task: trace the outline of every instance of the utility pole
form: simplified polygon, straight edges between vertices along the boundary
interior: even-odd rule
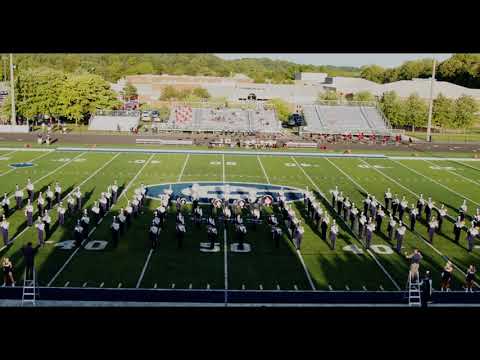
[[[434,86],[435,76],[436,60],[434,57],[433,62],[433,67],[431,81],[430,98],[429,109],[428,118],[427,133],[427,137],[426,141],[431,142],[431,126],[432,120],[433,102],[433,98]]]
[[[10,90],[11,96],[11,125],[16,125],[16,120],[15,103],[14,84],[14,75],[13,58],[13,54],[10,54],[10,78],[11,92]]]

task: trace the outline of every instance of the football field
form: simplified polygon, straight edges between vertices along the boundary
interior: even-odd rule
[[[421,272],[431,269],[434,289],[439,288],[441,270],[449,258],[454,265],[452,289],[461,290],[464,283],[466,269],[470,264],[479,265],[480,245],[467,253],[466,232],[462,233],[459,244],[453,242],[453,221],[463,200],[467,199],[468,213],[473,215],[480,204],[480,161],[388,157],[380,158],[324,157],[281,154],[259,155],[178,153],[66,151],[13,150],[0,152],[0,194],[8,193],[13,208],[15,184],[24,189],[29,177],[35,185],[35,201],[39,192],[58,181],[62,187],[62,200],[79,185],[84,196],[83,208],[90,208],[116,179],[119,186],[119,201],[98,224],[92,224],[89,239],[81,249],[73,246],[73,232],[78,216],[69,216],[63,226],[58,225],[56,209],[51,211],[52,233],[35,258],[39,285],[57,287],[145,288],[171,289],[294,290],[333,290],[372,291],[405,290],[409,264],[403,253],[418,248],[422,254]],[[193,183],[206,184],[248,184],[252,186],[276,185],[315,192],[320,203],[341,226],[335,251],[319,237],[319,232],[306,217],[303,201],[292,202],[305,230],[300,252],[296,250],[284,231],[280,247],[276,248],[266,223],[253,228],[249,223],[245,241],[251,245],[251,252],[243,253],[231,251],[231,244],[236,242],[233,226],[219,226],[220,252],[200,252],[200,243],[208,241],[205,224],[197,228],[189,217],[185,216],[187,231],[182,249],[178,248],[175,233],[175,206],[170,206],[167,229],[161,233],[159,247],[151,251],[148,233],[154,210],[161,204],[153,195],[147,199],[145,213],[132,220],[132,225],[120,239],[117,248],[111,244],[111,220],[127,202],[142,183],[150,189],[166,184],[188,187]],[[362,209],[362,201],[367,194],[375,195],[383,205],[383,194],[388,187],[401,198],[405,196],[409,203],[415,203],[420,194],[435,201],[435,205],[445,204],[451,218],[445,221],[441,233],[435,235],[433,244],[429,244],[425,218],[417,222],[416,231],[407,230],[402,255],[395,252],[395,242],[390,242],[386,235],[387,219],[383,220],[381,232],[373,235],[371,249],[367,249],[330,207],[330,191],[336,186]],[[21,247],[29,242],[37,243],[36,229],[27,227],[24,209],[12,211],[8,219],[10,224],[9,235],[13,242],[8,248],[2,245],[0,257],[9,257],[13,262],[15,279],[20,286],[24,270]],[[278,212],[276,205],[267,212]]]

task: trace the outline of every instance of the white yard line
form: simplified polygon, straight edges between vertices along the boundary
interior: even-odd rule
[[[257,158],[264,175],[266,179],[268,184],[270,184],[270,181],[268,176],[263,165],[259,155],[257,155]]]
[[[70,164],[72,162],[81,156],[85,155],[86,153],[87,152],[83,152],[60,166],[49,173],[43,176],[39,179],[38,179],[31,183],[34,184],[35,184],[47,177],[52,175],[55,173],[59,170]],[[13,194],[8,198],[10,199],[14,197],[14,194]],[[26,186],[22,188],[22,191],[26,189]]]
[[[415,173],[444,188],[454,194],[464,199],[465,199],[478,206],[480,204],[459,193],[452,189],[442,184],[426,175],[423,174],[417,171],[398,161],[393,161],[396,163]]]
[[[305,263],[302,255],[300,251],[300,250],[297,249],[296,251],[301,263],[308,280],[309,283],[312,289],[313,290],[315,291],[316,289],[307,267]]]
[[[457,173],[453,171],[449,170],[444,170],[447,171],[447,172],[459,177],[472,183],[478,185],[480,185],[480,183],[474,180]],[[423,160],[427,163],[431,165],[436,166],[436,165],[431,162],[427,160]]]
[[[58,271],[49,282],[47,285],[49,287],[56,279],[67,266],[75,255],[77,254],[81,247],[80,245],[79,247],[78,247],[74,250],[70,256]],[[132,185],[134,181],[149,163],[155,154],[152,154],[152,155],[148,160],[141,168],[137,173],[135,176],[129,183],[120,195],[119,198],[120,200],[121,195],[126,194],[128,189]],[[88,235],[88,237],[90,237],[96,229],[98,227],[94,226],[96,227],[92,228]],[[117,203],[110,208],[110,209],[105,215],[105,216],[112,211],[112,209],[116,207]],[[84,243],[83,241],[81,245],[83,245]]]
[[[384,173],[380,170],[374,167],[371,167],[378,172],[383,176],[396,184],[401,187],[405,189],[412,194],[417,198],[419,198],[419,196],[408,188],[403,185]],[[444,258],[447,256],[445,255],[436,248],[429,242],[427,241],[422,237],[421,238],[424,242],[426,244],[439,255]],[[456,264],[452,262],[452,263],[454,267],[465,275],[467,274],[459,267]],[[369,163],[364,160],[362,160],[365,164],[370,165]],[[477,287],[480,287],[476,282],[474,282]]]
[[[397,290],[401,290],[401,289],[393,278],[388,272],[381,264],[373,253],[373,252],[368,249],[367,248],[367,253],[371,256],[380,268],[389,279],[392,283],[397,289]],[[297,167],[302,171],[305,176],[316,189],[319,194],[328,202],[328,200],[319,187],[305,171],[293,156],[291,156],[292,160],[296,163]],[[341,216],[339,216],[339,219],[349,228],[348,223],[347,225]]]
[[[227,231],[225,227],[224,230],[224,286],[225,290],[224,295],[224,303],[227,304],[228,300],[228,257],[227,259],[228,251]]]
[[[223,183],[225,183],[225,178],[226,180],[225,173],[225,157],[223,153],[222,155],[222,163],[223,179]]]
[[[97,174],[117,157],[121,154],[119,153],[113,157],[101,167],[98,169],[87,178],[84,180],[79,184],[75,186],[73,190],[63,197],[61,200],[62,201],[74,192],[76,187],[82,186],[84,184],[93,177]],[[26,227],[25,229],[21,231],[18,235],[11,239],[11,243],[17,239],[26,232],[29,228],[30,227]],[[7,246],[4,246],[0,248],[0,252],[4,250]],[[58,203],[54,205],[52,209],[58,207]]]
[[[480,171],[480,168],[477,168],[470,165],[457,160],[449,160],[455,163],[460,164],[460,165],[468,167],[477,171]]]
[[[177,182],[180,182],[182,177],[187,164],[190,156],[190,154],[187,154],[186,158],[181,171],[177,180]]]
[[[136,288],[139,288],[142,281],[148,265],[153,252],[153,249],[151,249],[148,255],[141,273],[136,285]]]

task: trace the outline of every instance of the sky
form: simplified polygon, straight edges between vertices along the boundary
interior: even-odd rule
[[[413,54],[403,53],[374,54],[376,53],[335,54],[331,53],[303,54],[298,54],[294,53],[284,54],[277,53],[273,54],[235,54],[215,54],[223,59],[258,58],[266,57],[275,60],[285,60],[294,62],[300,64],[325,65],[344,66],[350,66],[357,67],[374,64],[384,67],[395,67],[401,65],[404,61],[415,60],[425,58],[435,58],[440,62],[450,57],[453,54],[427,54],[415,53]]]

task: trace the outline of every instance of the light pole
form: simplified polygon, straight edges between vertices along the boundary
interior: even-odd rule
[[[15,125],[16,123],[15,101],[14,90],[14,73],[13,58],[13,54],[10,54],[10,75],[11,95],[11,125]]]
[[[432,120],[433,102],[433,98],[434,86],[435,76],[436,60],[434,57],[433,62],[433,67],[431,81],[430,96],[429,111],[428,116],[427,135],[427,139],[426,139],[429,143],[431,140],[431,126]]]

